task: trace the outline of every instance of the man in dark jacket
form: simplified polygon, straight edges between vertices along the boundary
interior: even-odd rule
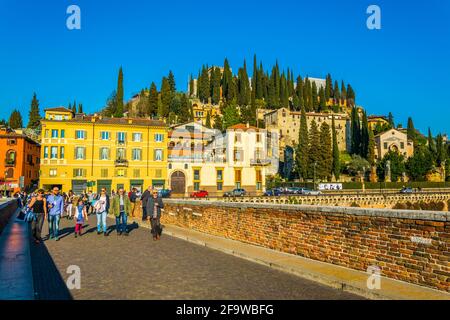
[[[147,190],[144,191],[141,197],[142,209],[142,221],[146,221],[147,219],[147,202],[150,197],[151,197],[151,192],[152,188],[150,185]]]
[[[152,196],[148,198],[146,205],[147,219],[149,219],[151,223],[151,232],[153,236],[153,240],[159,240],[162,232],[162,229],[160,224],[161,210],[164,206],[162,198],[158,196],[158,191],[153,189]]]

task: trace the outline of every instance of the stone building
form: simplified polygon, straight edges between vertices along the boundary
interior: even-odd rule
[[[412,141],[407,139],[407,135],[404,133],[396,129],[391,129],[375,136],[375,160],[381,160],[385,154],[391,151],[399,152],[407,158],[412,156],[414,152],[414,146]]]

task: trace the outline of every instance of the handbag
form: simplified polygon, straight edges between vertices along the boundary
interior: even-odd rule
[[[32,210],[31,208],[27,208],[25,211],[25,218],[24,220],[28,222],[30,222],[34,220],[35,222],[37,219],[37,218],[35,214]]]

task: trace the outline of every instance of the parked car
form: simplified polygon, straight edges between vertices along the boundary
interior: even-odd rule
[[[289,187],[287,188],[286,189],[286,194],[301,194],[302,190],[302,188],[296,187]]]
[[[303,188],[301,192],[301,194],[306,195],[321,195],[322,193],[321,191],[317,190],[313,190],[305,188]]]
[[[190,194],[192,195],[189,195],[193,198],[207,198],[208,196],[208,191],[204,190],[198,190],[200,191],[196,191]]]
[[[243,189],[235,189],[229,192],[225,192],[223,196],[226,197],[236,197],[245,196],[247,192]]]
[[[162,189],[158,191],[159,196],[163,198],[169,198],[171,195],[171,190],[169,189]]]
[[[401,189],[400,192],[401,193],[412,193],[414,192],[412,188],[410,187],[405,187]]]
[[[278,196],[282,194],[282,190],[278,188],[274,188],[272,189],[268,189],[264,192],[264,196]]]

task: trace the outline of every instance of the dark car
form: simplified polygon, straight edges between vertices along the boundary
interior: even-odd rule
[[[229,192],[225,192],[223,196],[226,197],[238,197],[245,196],[247,192],[243,189],[235,189]]]
[[[171,190],[169,189],[162,189],[158,191],[159,196],[163,198],[169,198],[171,195]]]
[[[278,188],[272,188],[274,189],[269,189],[264,192],[264,196],[280,196],[282,194],[282,190],[281,190]]]
[[[189,195],[193,198],[207,198],[208,196],[208,191],[204,190],[198,190],[200,191],[196,191],[190,194],[192,195]]]
[[[412,188],[408,187],[405,187],[401,189],[400,192],[401,193],[412,193],[414,192]]]

